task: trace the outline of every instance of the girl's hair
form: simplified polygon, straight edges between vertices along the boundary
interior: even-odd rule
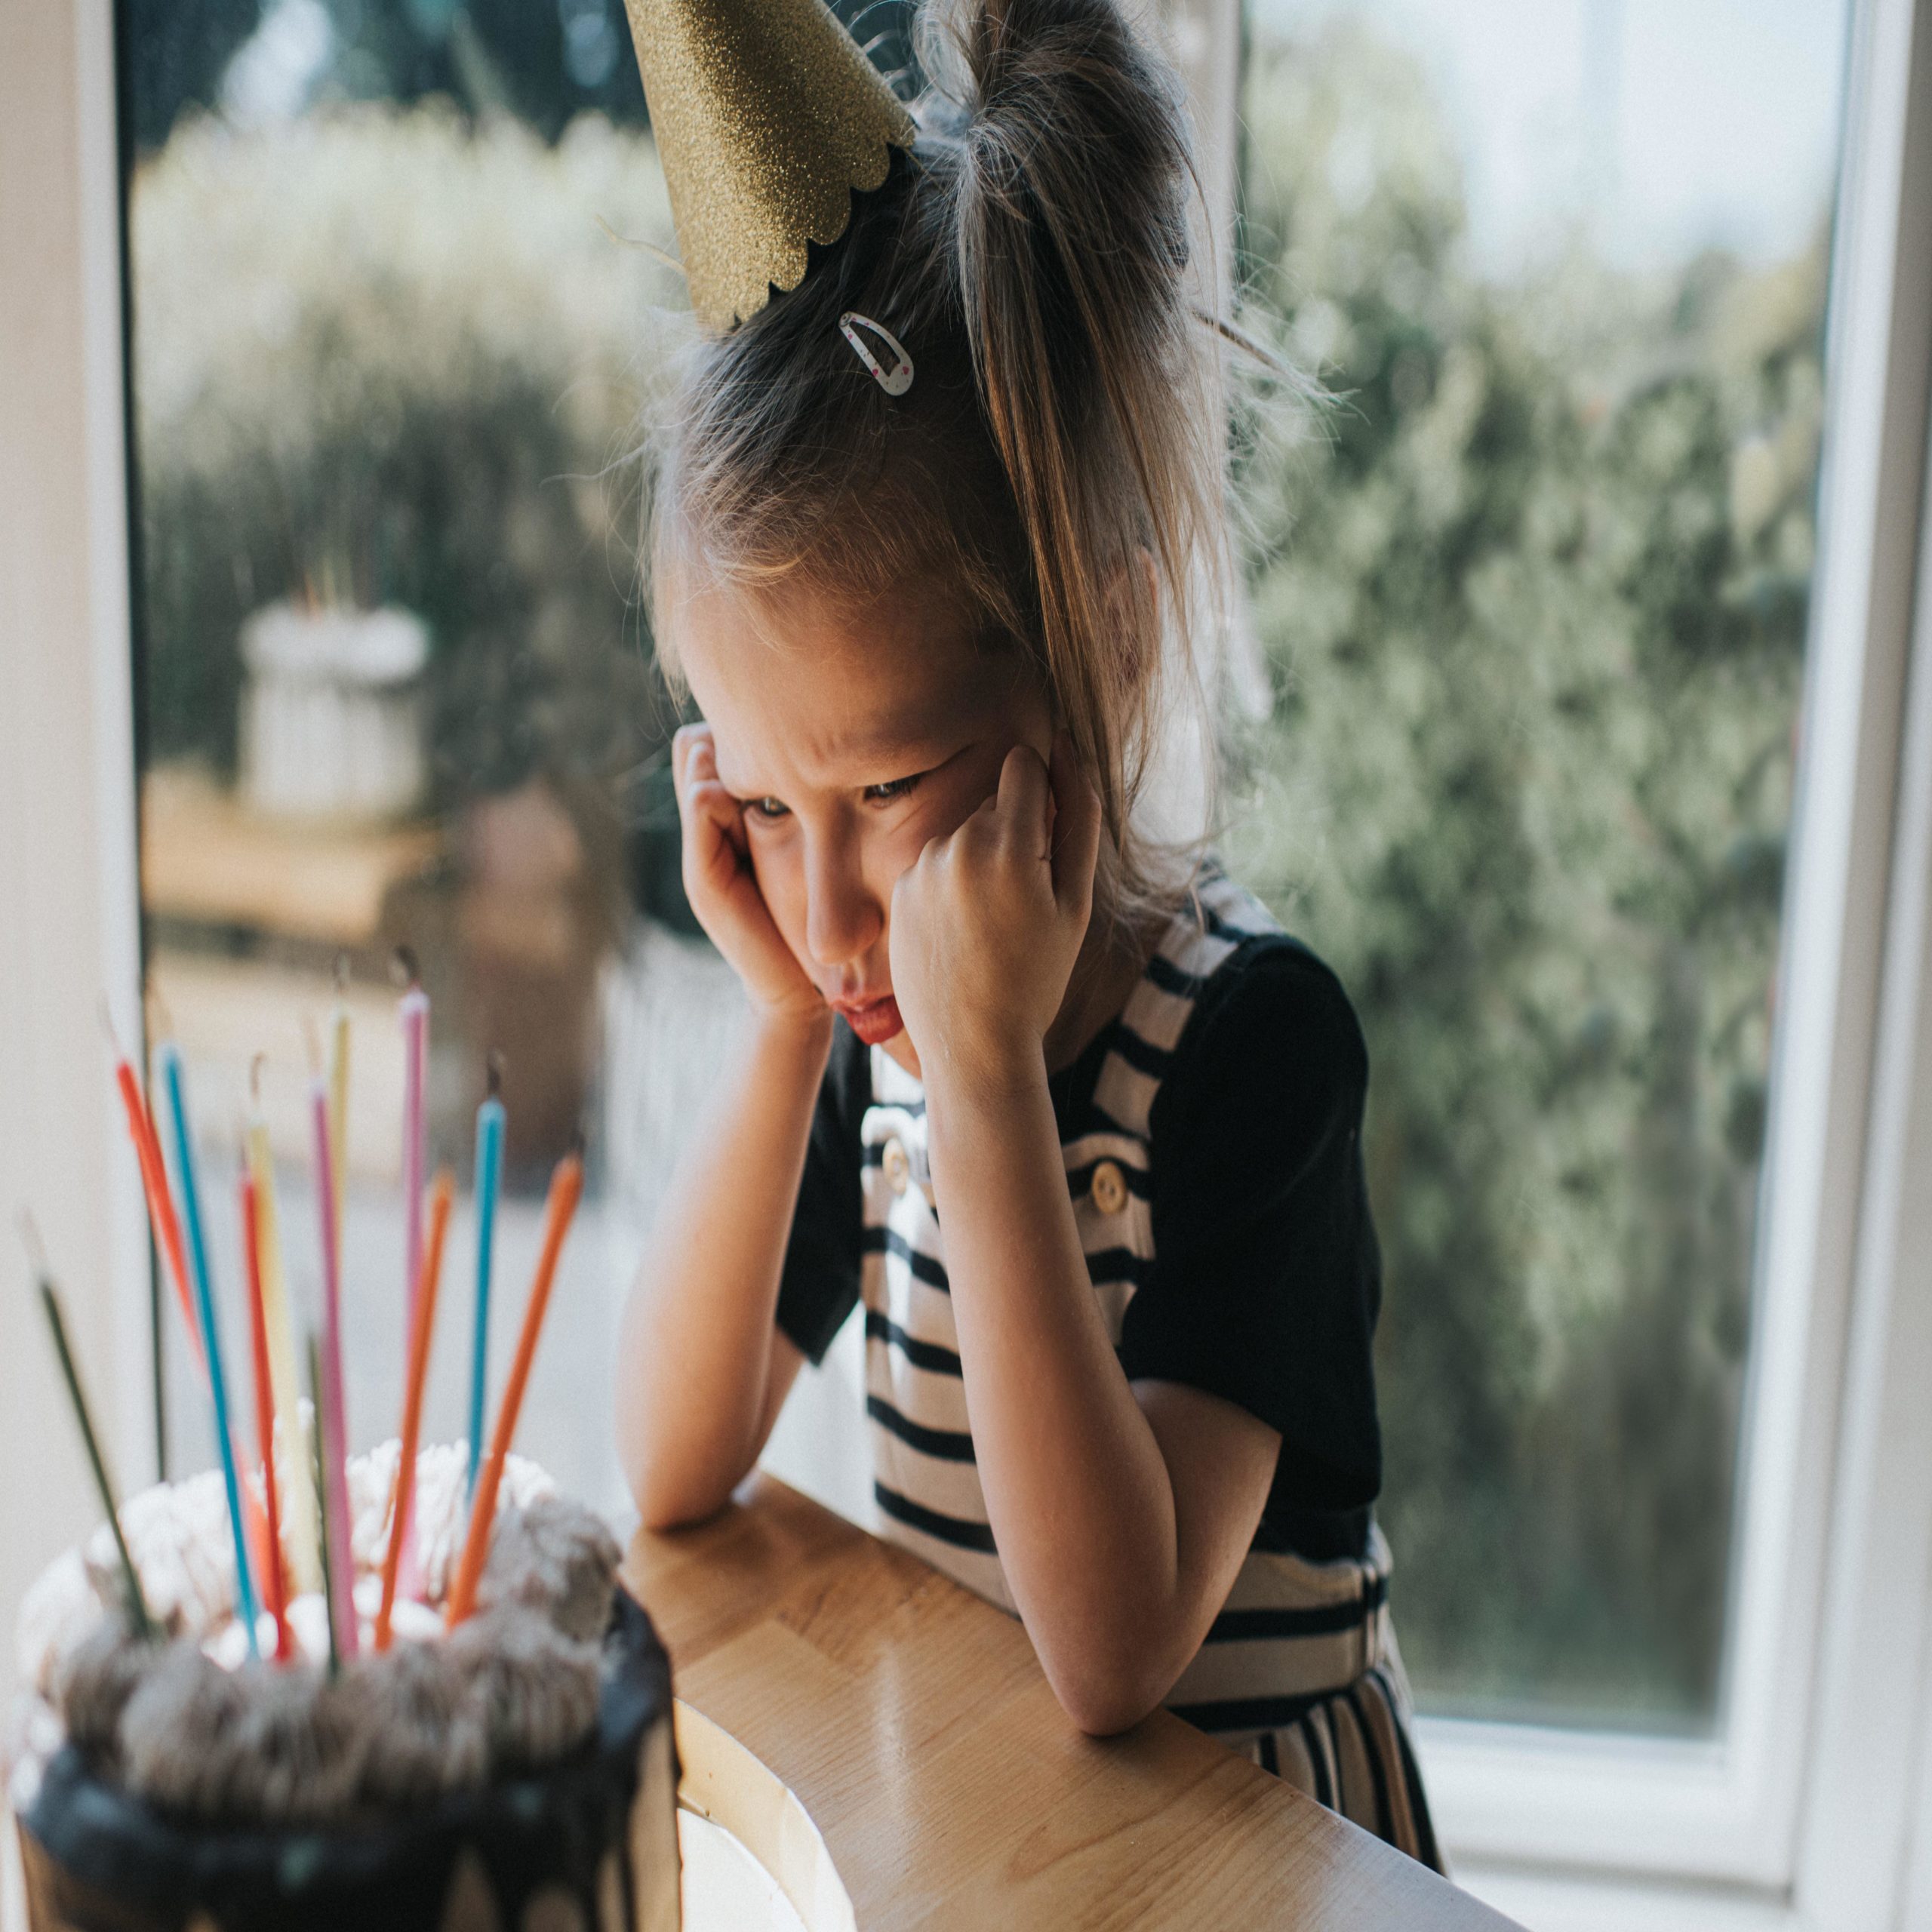
[[[990,648],[1017,648],[1032,660],[1102,800],[1107,832],[1095,900],[1101,917],[1129,921],[1177,896],[1188,850],[1154,838],[1135,811],[1152,757],[1180,706],[1167,702],[1175,676],[1195,685],[1201,632],[1225,617],[1217,536],[1226,509],[1226,436],[1217,342],[1195,298],[1214,299],[1214,276],[1190,277],[1189,192],[1198,192],[1179,76],[1129,26],[1115,0],[921,0],[913,42],[930,84],[912,107],[920,134],[877,190],[854,195],[848,229],[829,248],[811,245],[804,280],[726,335],[691,342],[675,374],[669,413],[652,443],[646,556],[656,586],[693,572],[758,596],[790,583],[858,604],[892,584],[930,584]],[[917,372],[911,389],[894,398],[876,384],[838,327],[847,309],[877,319],[905,343]],[[675,691],[681,672],[659,625],[660,660]]]

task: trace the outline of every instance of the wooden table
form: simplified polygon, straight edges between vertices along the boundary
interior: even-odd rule
[[[862,1932],[895,1928],[1287,1927],[1366,1932],[1505,1927],[1508,1921],[1164,1711],[1115,1740],[1088,1739],[1060,1712],[1021,1626],[905,1552],[877,1540],[769,1477],[759,1477],[721,1516],[691,1531],[637,1537],[626,1571],[670,1649],[678,1696],[743,1744],[795,1795],[822,1835]]]

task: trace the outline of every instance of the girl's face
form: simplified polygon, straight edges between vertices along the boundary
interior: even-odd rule
[[[1017,743],[1051,757],[1051,709],[1036,673],[1019,651],[977,647],[958,608],[924,586],[909,586],[855,611],[814,591],[788,589],[770,606],[712,587],[687,589],[677,602],[678,648],[693,694],[713,734],[718,779],[741,804],[746,844],[763,896],[783,938],[824,996],[867,1044],[881,1044],[911,1072],[918,1069],[893,1000],[888,940],[892,888],[929,841],[952,832],[996,790],[1003,760]]]

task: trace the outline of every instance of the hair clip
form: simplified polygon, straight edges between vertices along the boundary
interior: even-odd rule
[[[879,385],[889,395],[903,395],[912,385],[913,364],[904,348],[891,331],[874,319],[848,311],[839,317],[839,328]],[[854,325],[863,323],[890,346],[897,360],[891,369],[884,368],[868,344],[860,337]]]

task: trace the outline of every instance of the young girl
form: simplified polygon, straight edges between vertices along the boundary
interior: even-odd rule
[[[929,73],[916,140],[792,289],[694,352],[660,457],[651,551],[656,633],[665,669],[703,714],[673,747],[690,902],[746,991],[755,1021],[688,1146],[626,1313],[620,1374],[620,1447],[644,1521],[663,1528],[712,1513],[755,1464],[795,1378],[863,1301],[876,1497],[886,1533],[1021,1620],[1071,1721],[1109,1734],[1164,1704],[1418,1858],[1437,1863],[1386,1596],[1389,1553],[1370,1515],[1381,1466],[1370,1354],[1380,1279],[1358,1146],[1367,1069],[1357,1020],[1334,975],[1217,869],[1164,848],[1144,829],[1140,781],[1163,718],[1162,678],[1196,635],[1223,497],[1224,438],[1207,331],[1187,292],[1189,148],[1178,81],[1106,0],[934,0],[919,24]]]

